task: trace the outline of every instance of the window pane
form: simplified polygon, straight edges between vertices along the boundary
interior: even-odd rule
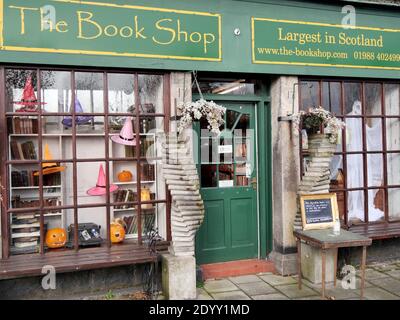
[[[368,154],[367,156],[368,180],[368,186],[373,187],[379,187],[384,185],[383,172],[383,155],[381,154]]]
[[[387,175],[388,181],[388,185],[400,185],[400,153],[396,153],[390,154],[391,153],[387,154],[387,171],[388,177]]]
[[[322,85],[322,106],[326,109],[337,115],[342,114],[341,105],[341,96],[342,98],[341,89],[341,83],[339,82],[323,82]]]
[[[400,150],[400,119],[396,118],[390,118],[386,119],[386,134],[387,146],[387,150]]]
[[[381,115],[382,113],[382,86],[381,84],[371,83],[366,83],[364,88],[365,102],[365,111],[366,115]]]
[[[106,166],[104,162],[78,162],[77,165],[77,178],[78,176],[77,184],[78,184],[77,188],[78,204],[91,204],[106,203],[106,193],[111,192],[111,200],[113,196],[112,193],[118,191],[118,186],[112,184],[113,181],[111,175],[112,172],[110,172],[110,186],[107,190],[106,185]]]
[[[40,106],[37,99],[38,95],[37,90],[37,72],[33,70],[8,69],[6,72],[6,112],[26,111],[31,112],[36,112]]]
[[[234,165],[232,164],[222,164],[220,165],[219,166],[219,187],[233,187],[234,185]]]
[[[364,191],[350,191],[352,192],[348,192],[348,222],[356,224],[357,222],[361,222],[365,221],[364,214],[365,210],[364,209]]]
[[[356,154],[354,155],[347,155],[347,187],[351,189],[352,188],[357,188],[364,187],[364,183],[363,162],[363,156],[360,154]]]
[[[367,147],[367,151],[381,151],[383,150],[382,143],[382,120],[380,119],[373,118],[369,118],[367,119],[366,120],[366,135]]]
[[[134,83],[134,74],[120,74],[108,73],[108,95],[109,113],[128,113],[133,111],[134,106],[135,102]],[[121,122],[121,127],[123,124]],[[122,119],[119,120],[122,122]]]
[[[302,81],[301,84],[301,94],[300,109],[303,110],[320,105],[320,87],[319,82],[315,81]]]
[[[346,118],[345,122],[346,126],[345,128],[346,136],[346,150],[350,152],[355,151],[363,151],[363,141],[362,134],[363,136],[362,127],[362,119],[358,118]]]
[[[362,108],[360,108],[362,99],[362,88],[361,83],[355,82],[347,82],[345,83],[344,84],[344,94],[345,114],[360,115],[361,115],[362,111]]]
[[[140,114],[157,113],[164,113],[163,100],[163,88],[164,90],[163,81],[163,76],[159,75],[139,75],[139,87],[140,109]]]
[[[45,112],[70,112],[71,106],[73,105],[71,102],[72,93],[71,90],[71,73],[62,71],[42,71],[41,74],[42,101],[45,102],[44,107]]]
[[[75,74],[76,96],[82,108],[80,108],[78,103],[75,104],[75,106],[77,113],[104,113],[104,96],[103,73],[76,72]]]
[[[400,113],[400,104],[399,100],[400,96],[400,90],[399,84],[386,84],[384,85],[385,95],[385,109],[386,115],[399,115]]]
[[[203,80],[199,81],[200,89],[202,93],[217,94],[242,95],[246,95],[255,94],[256,90],[256,85],[245,79],[234,79],[230,80],[209,80],[211,81]],[[193,93],[199,93],[197,86],[193,86]]]
[[[389,219],[392,220],[399,220],[400,218],[400,189],[388,189],[388,196],[389,202],[388,200],[389,212]]]
[[[201,165],[201,184],[203,188],[210,187],[217,187],[217,178],[216,173],[217,175],[217,170],[216,165]]]
[[[379,221],[384,219],[385,201],[385,194],[384,189],[374,189],[372,190],[368,190],[368,212],[369,216],[368,217],[370,222]]]

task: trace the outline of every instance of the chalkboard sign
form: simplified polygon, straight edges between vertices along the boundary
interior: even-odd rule
[[[300,196],[301,209],[303,228],[304,230],[315,229],[321,229],[333,227],[333,223],[338,217],[338,208],[336,194],[334,193],[332,194],[306,195]]]

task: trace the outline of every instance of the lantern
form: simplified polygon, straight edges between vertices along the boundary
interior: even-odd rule
[[[124,228],[120,223],[114,222],[110,224],[110,238],[112,243],[118,243],[122,242],[125,238],[125,235],[126,233]]]
[[[49,248],[60,248],[65,246],[67,240],[66,236],[66,232],[64,229],[60,228],[54,228],[56,229],[51,229],[47,231],[45,240],[46,244]]]
[[[123,170],[122,172],[118,173],[118,180],[121,182],[128,182],[132,181],[133,176],[131,172],[129,171]]]

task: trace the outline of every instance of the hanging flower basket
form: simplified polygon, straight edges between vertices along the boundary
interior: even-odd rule
[[[309,108],[308,111],[300,111],[292,116],[294,127],[295,133],[298,134],[302,129],[306,130],[308,135],[312,135],[320,132],[321,128],[324,128],[324,133],[329,135],[329,139],[331,143],[336,144],[338,143],[338,136],[340,131],[345,127],[345,123],[336,117],[330,112],[320,106],[315,108]]]
[[[199,101],[183,103],[177,106],[178,112],[180,116],[179,124],[177,130],[180,135],[183,131],[183,130],[189,127],[194,121],[198,121],[204,118],[208,123],[207,128],[213,133],[220,135],[220,127],[225,123],[224,116],[226,109],[212,101],[207,101],[201,98]]]

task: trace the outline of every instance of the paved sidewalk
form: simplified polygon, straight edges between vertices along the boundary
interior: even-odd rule
[[[302,290],[298,290],[297,281],[297,276],[289,276],[285,277],[268,273],[263,274],[240,276],[223,279],[207,280],[202,286],[197,289],[198,295],[198,300],[285,300],[295,299],[298,300],[321,299],[320,292],[321,285],[315,285],[303,279],[303,286]],[[366,281],[365,285],[364,298],[370,300],[400,300],[400,261],[383,264],[368,265],[366,271]],[[359,272],[356,273],[356,289],[343,289],[340,278],[335,289],[332,282],[327,284],[326,296],[337,300],[349,300],[360,299],[360,283]]]

